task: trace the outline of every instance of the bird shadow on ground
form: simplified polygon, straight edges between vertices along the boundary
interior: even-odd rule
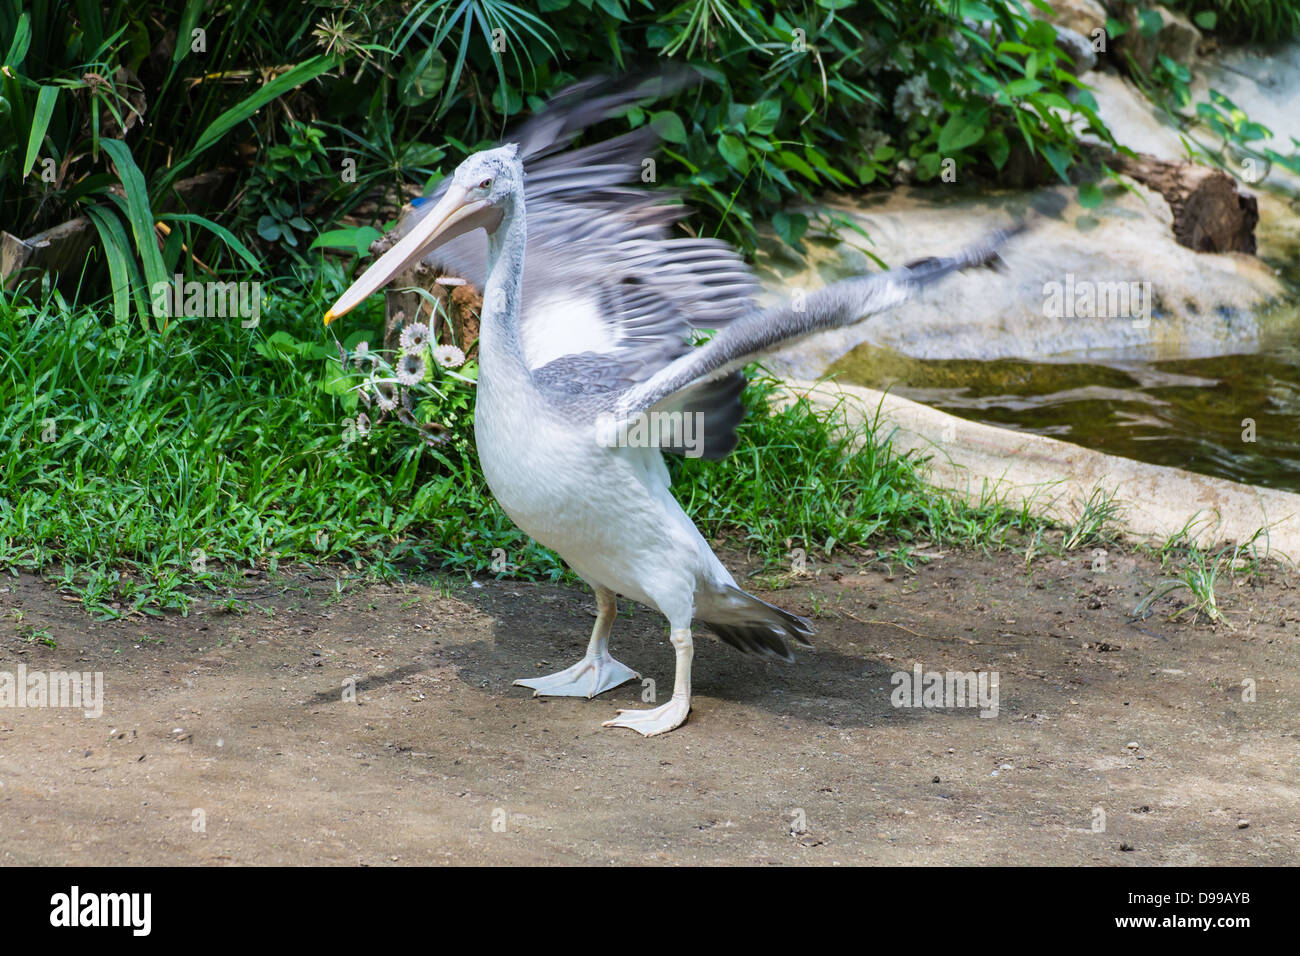
[[[872,658],[844,652],[829,645],[829,635],[812,649],[795,649],[796,662],[769,661],[742,655],[698,627],[693,672],[693,695],[761,709],[774,714],[848,727],[872,726],[884,720],[911,719],[917,713],[893,707],[891,678],[899,669]],[[581,658],[586,646],[590,598],[562,588],[553,589],[557,599],[541,604],[535,592],[502,602],[502,595],[485,590],[464,598],[491,618],[491,640],[460,644],[454,653],[462,681],[484,692],[528,699],[528,690],[509,686],[516,678],[563,669]],[[618,660],[656,682],[659,700],[672,685],[675,664],[662,619],[652,610],[639,606],[615,622],[610,651]],[[601,695],[599,699],[641,707],[641,685],[631,682]]]

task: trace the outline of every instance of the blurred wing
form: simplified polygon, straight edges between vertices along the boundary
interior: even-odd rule
[[[524,166],[527,233],[519,328],[525,359],[541,394],[558,406],[592,395],[617,394],[643,382],[689,351],[693,330],[722,328],[754,310],[758,285],[747,265],[725,242],[673,234],[672,226],[688,212],[673,193],[635,188],[658,144],[652,129],[644,128],[576,150],[564,150],[580,130],[648,95],[644,85],[593,96],[602,81],[595,79],[568,89],[505,141],[518,143]],[[742,378],[736,374],[722,386],[697,391],[681,410],[704,412],[716,441],[704,453],[721,455],[734,444],[733,426],[739,419]],[[444,244],[427,260],[437,271],[466,279],[481,289],[486,275],[486,239],[473,232]],[[432,204],[411,211],[391,234],[395,242]],[[685,79],[658,80],[660,89]]]
[[[653,371],[680,355],[693,329],[718,329],[753,309],[758,286],[746,263],[723,241],[670,234],[672,225],[689,211],[670,194],[632,188],[624,184],[639,181],[643,159],[651,157],[657,140],[650,130],[641,130],[587,147],[563,153],[525,165],[525,205],[528,235],[525,257],[520,325],[527,363],[535,369],[568,355],[594,351]],[[486,240],[474,232],[446,243],[428,260],[440,271],[464,278],[482,288],[486,270]]]
[[[617,399],[615,417],[626,419],[646,411],[674,409],[702,388],[716,387],[741,368],[775,348],[823,330],[853,324],[874,314],[900,305],[931,284],[956,271],[973,267],[1001,265],[999,253],[1006,240],[1027,228],[1024,224],[993,233],[951,257],[923,259],[890,271],[837,282],[810,295],[798,303],[749,314],[727,326],[703,346],[689,350],[639,384],[629,388]]]

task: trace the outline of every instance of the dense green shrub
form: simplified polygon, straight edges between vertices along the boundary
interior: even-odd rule
[[[1293,0],[1169,0],[1168,6],[1192,18],[1200,28],[1229,41],[1251,41],[1274,42],[1300,36],[1300,5]]]
[[[650,121],[667,141],[661,178],[684,188],[703,216],[701,227],[752,248],[757,221],[770,218],[790,199],[902,180],[1005,178],[1065,177],[1077,154],[1072,115],[1100,130],[1091,97],[1081,88],[1051,26],[1028,17],[1018,0],[939,2],[935,0],[691,0],[675,5],[628,0],[541,0],[535,7],[498,0],[276,4],[261,0],[236,5],[202,0],[106,5],[88,0],[0,0],[0,56],[4,56],[0,124],[0,222],[26,236],[78,214],[90,214],[104,242],[101,284],[110,277],[117,316],[149,312],[144,289],[177,271],[262,268],[302,257],[311,235],[352,214],[379,226],[404,199],[443,175],[470,150],[497,139],[510,124],[568,82],[596,73],[658,69],[666,61],[691,63],[704,83],[610,123],[599,135]],[[182,178],[219,164],[235,166],[235,179],[221,210],[184,211],[171,191]],[[781,214],[774,224],[794,244],[809,226],[803,216]]]

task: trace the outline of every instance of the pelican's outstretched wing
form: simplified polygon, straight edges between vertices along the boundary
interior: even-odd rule
[[[1027,228],[1024,224],[995,232],[951,257],[924,259],[890,271],[838,282],[805,297],[798,305],[784,305],[748,315],[726,327],[705,344],[682,355],[639,384],[626,388],[611,409],[618,419],[625,420],[645,411],[678,408],[700,391],[730,378],[736,371],[771,350],[817,332],[854,323],[874,314],[900,305],[927,286],[957,270],[1000,264],[999,251],[1008,239]]]
[[[802,305],[759,311],[754,300],[759,287],[748,265],[724,242],[673,234],[670,227],[687,212],[674,194],[635,188],[658,142],[652,130],[642,129],[576,150],[564,150],[580,130],[647,96],[645,87],[625,86],[600,96],[601,80],[591,80],[566,90],[510,137],[524,163],[527,234],[519,323],[524,356],[539,395],[569,418],[611,415],[622,421],[648,410],[703,413],[704,457],[721,458],[735,446],[744,365],[776,347],[821,330],[852,323],[896,305],[952,271],[996,261],[998,247],[1018,229],[1001,232],[949,259],[927,259],[889,272],[841,282],[808,296]],[[486,271],[486,241],[475,232],[443,244],[428,261],[441,269],[482,286]],[[694,329],[719,330],[707,344],[694,348],[689,340]],[[421,217],[418,209],[394,231],[399,236]]]

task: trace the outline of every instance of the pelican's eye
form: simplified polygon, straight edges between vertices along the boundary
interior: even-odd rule
[[[492,179],[486,178],[478,184],[478,188],[486,191],[490,189],[492,184]]]

